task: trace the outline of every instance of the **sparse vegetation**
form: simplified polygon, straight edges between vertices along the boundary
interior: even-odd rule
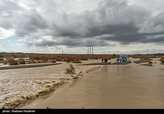
[[[152,61],[152,59],[147,57],[140,57],[139,60],[135,61],[136,64],[145,63],[151,63]]]
[[[56,60],[54,59],[50,60],[47,61],[51,63],[56,63]]]
[[[20,59],[18,60],[19,64],[25,64],[25,60],[24,59]]]
[[[76,58],[78,59],[75,59],[71,62],[76,63],[82,63],[80,59]]]
[[[112,58],[116,58],[117,56],[118,55],[114,54],[113,53]]]
[[[75,63],[81,63],[81,58],[79,57],[68,57],[63,59],[65,60],[63,61],[70,63],[70,62]]]
[[[0,57],[0,63],[3,63],[4,59],[3,61],[3,58]]]
[[[164,62],[164,57],[161,57],[160,60],[163,65]]]
[[[82,60],[96,59],[109,58],[117,58],[118,55],[114,53],[112,54],[95,54],[91,56],[92,55],[84,54],[44,54],[28,53],[0,53],[0,63],[7,64],[9,64],[8,59],[9,58],[13,58],[16,60],[11,60],[10,63],[12,64],[24,64],[24,61],[20,60],[22,61],[19,63],[19,58],[24,58],[25,62],[25,64],[42,63],[55,63],[57,61],[61,61],[73,63],[81,63]],[[140,63],[152,61],[151,58],[160,58],[161,63],[164,63],[164,57],[163,59],[164,54],[137,54],[133,55],[129,55],[129,57],[134,57],[132,58],[141,59],[133,62],[137,63]],[[17,60],[15,59],[18,59],[17,63],[13,61]],[[2,60],[3,59],[5,60]]]
[[[9,65],[17,65],[18,64],[16,60],[14,58],[10,58],[7,60]]]
[[[8,63],[7,60],[3,60],[3,64],[7,65],[6,64]]]
[[[79,60],[77,61],[73,61],[73,63],[83,63]]]

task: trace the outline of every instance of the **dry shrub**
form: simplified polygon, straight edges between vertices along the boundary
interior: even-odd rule
[[[161,57],[160,59],[161,63],[164,63],[164,57]]]
[[[81,59],[75,59],[71,62],[76,63],[83,63],[79,60]]]
[[[89,60],[86,58],[81,58],[81,60],[85,61]]]
[[[7,64],[8,63],[6,58],[5,57],[1,58],[3,57],[0,57],[0,63],[5,64]]]
[[[20,59],[18,60],[19,64],[25,64],[25,60],[24,59]]]
[[[153,60],[151,58],[141,57],[140,60],[142,62],[149,62]]]
[[[63,59],[64,58],[58,57],[54,59],[57,61],[63,61]]]
[[[4,59],[3,64],[7,65],[5,64],[8,64],[8,62],[9,61],[5,60]]]
[[[66,69],[66,74],[75,74],[75,68],[71,63],[69,67],[69,68]]]
[[[68,63],[72,61],[72,59],[68,58],[64,58],[64,62],[68,62]]]
[[[4,59],[2,58],[0,58],[0,63],[3,63]]]
[[[119,57],[115,54],[113,54],[111,58],[116,58]]]
[[[46,56],[31,56],[30,58],[32,61],[32,63],[47,63],[48,61],[48,57]]]
[[[17,65],[18,64],[16,60],[13,58],[9,58],[8,61],[9,65]]]
[[[47,61],[51,63],[56,63],[56,60],[54,59],[50,60]]]
[[[153,62],[151,61],[149,61],[148,64],[153,64]]]
[[[63,59],[65,60],[63,61],[70,63],[68,62],[77,63],[81,63],[81,62],[80,58],[76,57],[68,57]]]
[[[52,63],[56,63],[56,60],[52,60]]]

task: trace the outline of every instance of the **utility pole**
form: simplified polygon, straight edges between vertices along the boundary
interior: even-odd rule
[[[94,44],[93,41],[91,47],[92,45],[92,55],[94,55],[94,50],[93,52],[94,48]]]
[[[63,48],[61,48],[62,52],[62,56],[64,53],[64,52]]]
[[[89,55],[93,56],[94,52],[93,49],[94,51],[94,43],[90,41],[89,43],[88,41],[88,52],[87,50],[88,55]]]

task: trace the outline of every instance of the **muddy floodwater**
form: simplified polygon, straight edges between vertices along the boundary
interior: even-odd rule
[[[71,75],[65,73],[67,68],[69,68],[70,63],[61,63],[63,64],[40,67],[30,68],[26,68],[16,69],[18,68],[12,69],[0,70],[0,108],[13,108],[20,107],[20,105],[26,104],[27,101],[29,101],[33,100],[37,98],[41,95],[44,95],[49,93],[57,89],[57,88],[73,78]],[[93,66],[83,67],[82,65],[78,64],[73,64],[75,68],[75,72],[74,76],[78,76],[80,72],[80,75],[91,68]]]
[[[72,76],[65,74],[65,70],[69,67],[69,63],[63,63],[59,65],[48,66],[44,67],[28,68],[16,69],[0,70],[0,107],[15,108],[72,108],[164,108],[164,65],[161,65],[158,60],[153,60],[153,66],[149,66],[132,63],[127,65],[103,65],[99,66],[89,65],[91,66],[86,65],[74,64],[77,73],[82,72],[83,76],[79,78],[72,81]],[[65,83],[64,85],[57,88],[56,87],[64,82],[71,80],[69,83]],[[45,96],[37,97],[41,94],[44,94],[51,91],[51,93]],[[31,100],[30,102],[26,103],[27,100]],[[90,61],[88,62],[94,62]],[[94,61],[95,62],[99,61]]]
[[[146,66],[132,63],[128,65],[110,65],[102,66],[96,71],[90,73],[86,76],[82,78],[71,84],[69,84],[59,89],[52,94],[46,98],[41,98],[36,100],[32,103],[23,108],[48,108],[46,107],[53,108],[164,108],[164,66],[158,64],[151,66]]]

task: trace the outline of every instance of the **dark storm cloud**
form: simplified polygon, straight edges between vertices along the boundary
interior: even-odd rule
[[[35,1],[33,0],[25,1],[17,0],[17,2],[10,0],[0,1],[0,16],[1,14],[0,23],[0,27],[7,29],[14,29],[16,36],[22,39],[25,39],[25,43],[29,44],[44,47],[42,46],[64,45],[70,47],[82,47],[87,46],[89,41],[94,42],[96,46],[105,46],[110,45],[111,41],[118,42],[123,44],[136,43],[149,43],[153,42],[155,43],[159,43],[163,42],[163,37],[158,35],[163,35],[163,32],[160,33],[160,31],[164,31],[164,14],[162,10],[160,14],[153,16],[151,12],[141,7],[133,5],[128,5],[128,0],[97,0],[97,7],[91,10],[85,10],[80,13],[80,9],[73,9],[73,11],[78,10],[75,12],[68,12],[73,6],[70,5],[66,10],[66,6],[70,3],[67,0],[67,5],[64,0],[46,0],[48,1],[40,0]],[[51,41],[47,39],[43,37],[48,35],[52,37]],[[39,38],[41,42],[37,42]],[[70,4],[73,4],[71,1]],[[19,4],[23,3],[24,5]]]
[[[91,41],[87,41],[75,40],[71,40],[67,39],[69,40],[63,40],[59,42],[53,41],[46,41],[44,40],[40,42],[36,43],[36,46],[42,47],[47,46],[51,47],[56,46],[65,45],[65,46],[73,48],[74,47],[87,47],[92,45],[93,46],[102,47],[107,46],[111,45],[109,46],[115,46],[111,44],[108,44],[107,42],[100,40],[101,41],[97,40],[93,43],[93,41],[91,45]],[[27,44],[30,45],[32,45],[32,43]]]
[[[12,17],[19,11],[22,10],[19,6],[18,4],[13,1],[7,0],[1,0],[0,3],[0,27],[2,27],[6,29],[13,28],[12,18],[13,19]]]
[[[43,30],[47,28],[48,27],[47,24],[43,18],[34,10],[32,11],[34,12],[25,12],[25,14],[22,14],[21,17],[17,17],[21,20],[16,23],[18,24],[14,26],[17,28],[16,34],[20,36],[23,36],[31,34],[38,31],[38,30],[43,29]]]
[[[101,38],[108,41],[110,40],[111,41],[115,41],[119,42],[123,44],[136,43],[163,43],[164,40],[164,32],[158,32],[154,33],[138,33],[122,34],[118,34],[114,36],[109,36],[108,38],[108,36]],[[161,35],[160,36],[160,37],[157,36]],[[162,34],[163,36],[161,36]]]
[[[148,38],[143,40],[142,42],[145,43],[150,43],[163,44],[164,42],[164,34],[159,35],[161,36],[157,36],[154,38],[155,37],[151,38]]]
[[[18,5],[18,4],[13,1],[9,0],[2,0],[4,1],[0,1],[0,14],[2,17],[4,13],[8,13],[8,15],[13,14],[11,13],[17,11],[21,9]]]
[[[73,16],[65,15],[65,24],[64,26],[58,25],[55,26],[57,31],[57,34],[60,36],[67,36],[71,38],[78,37],[92,37],[101,35],[106,34],[113,34],[132,33],[130,32],[134,33],[138,32],[139,28],[137,25],[143,22],[140,21],[145,21],[145,19],[147,15],[148,12],[144,11],[144,8],[142,12],[140,9],[139,9],[131,7],[128,6],[126,1],[124,0],[120,1],[122,2],[117,2],[113,0],[108,1],[103,0],[101,3],[100,7],[99,7],[95,10],[90,12],[86,12],[83,14],[77,16]]]
[[[122,0],[121,2],[111,1],[102,1],[100,7],[99,7],[95,10],[91,12],[86,12],[83,14],[77,16],[73,16],[65,15],[65,24],[66,25],[62,26],[59,24],[56,25],[57,36],[61,36],[66,37],[72,40],[76,39],[83,40],[86,38],[94,39],[94,37],[99,37],[99,39],[104,40],[102,36],[106,34],[112,35],[115,37],[105,38],[106,41],[115,41],[123,43],[129,43],[138,41],[138,42],[145,38],[145,35],[138,35],[139,34],[140,26],[137,26],[142,23],[146,20],[146,16],[149,16],[147,11],[128,6],[126,1]],[[136,34],[136,35],[132,35],[130,34]]]

